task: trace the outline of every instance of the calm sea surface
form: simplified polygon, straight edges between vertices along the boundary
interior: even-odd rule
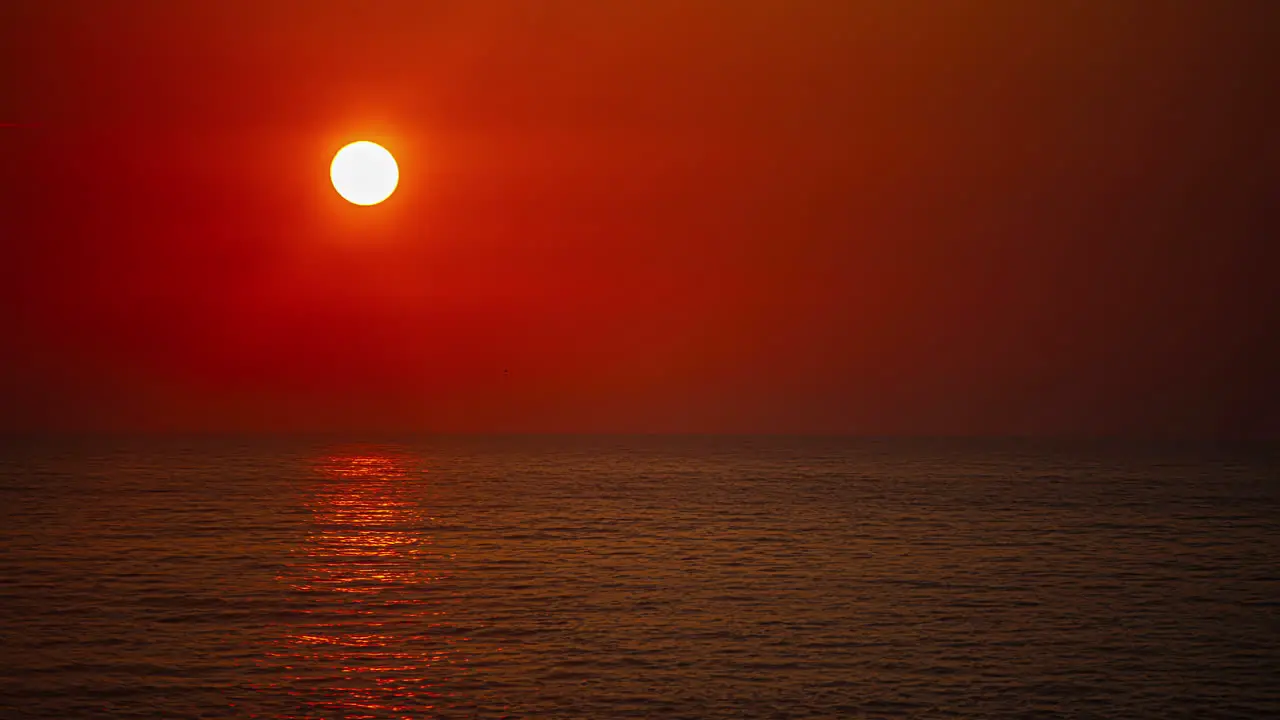
[[[239,439],[9,442],[0,453],[0,718],[462,718],[858,718],[867,717],[1280,718],[1280,469],[1274,449],[1015,442],[732,438],[457,438],[370,443],[317,439]]]

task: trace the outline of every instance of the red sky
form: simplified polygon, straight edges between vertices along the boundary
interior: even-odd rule
[[[0,323],[0,426],[17,430],[320,430],[956,433],[1275,433],[1280,427],[1274,252],[1280,148],[1276,118],[1263,112],[1278,83],[1269,55],[1280,20],[1272,2],[947,2],[578,2],[85,2],[8,1],[0,12]],[[398,157],[402,185],[386,204],[366,209],[345,204],[328,185],[328,161],[344,142],[378,140]]]

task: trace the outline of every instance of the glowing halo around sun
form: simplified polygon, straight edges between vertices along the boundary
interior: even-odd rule
[[[378,144],[367,141],[357,141],[344,146],[335,154],[330,167],[331,181],[338,194],[351,203],[363,206],[375,205],[384,201],[394,192],[398,184],[399,174],[397,163],[391,153]]]

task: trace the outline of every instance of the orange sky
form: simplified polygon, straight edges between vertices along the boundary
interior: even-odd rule
[[[0,425],[13,429],[615,431],[938,433],[1276,432],[1279,358],[1267,316],[1276,305],[1264,256],[1276,234],[1277,127],[1261,111],[1276,82],[1265,51],[1278,13],[1266,2],[561,2],[11,2],[0,14],[0,119],[0,165],[2,319],[10,346],[0,363]],[[383,142],[401,163],[401,187],[376,208],[347,206],[328,185],[328,163],[335,149],[355,138]]]

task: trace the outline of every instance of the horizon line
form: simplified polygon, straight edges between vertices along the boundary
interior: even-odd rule
[[[844,432],[780,431],[440,431],[414,430],[207,430],[178,429],[170,430],[29,430],[0,429],[0,438],[45,438],[68,437],[91,438],[163,437],[178,438],[319,437],[424,439],[428,438],[509,437],[619,438],[623,437],[756,438],[817,438],[865,440],[1089,440],[1223,442],[1247,441],[1280,442],[1280,433],[1209,433],[1154,431],[1146,432],[1060,432],[1056,433],[934,432]]]

